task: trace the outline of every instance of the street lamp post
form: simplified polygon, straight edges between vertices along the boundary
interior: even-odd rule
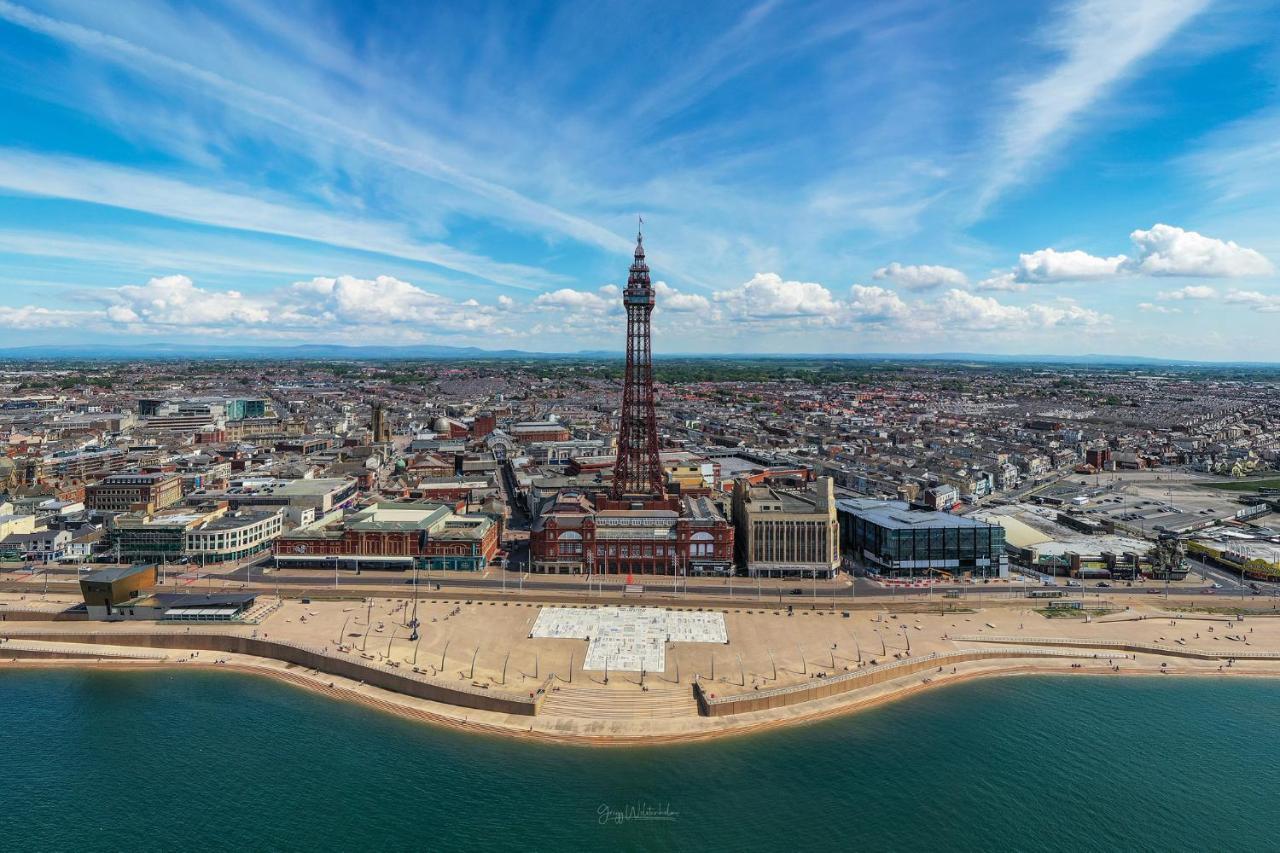
[[[417,614],[419,596],[418,581],[418,566],[416,558],[413,565],[413,575],[412,579],[413,595],[413,613],[410,621],[410,625],[416,638],[419,622]]]
[[[422,633],[415,630],[416,637],[412,662],[415,668],[417,664],[418,652],[422,637]]]

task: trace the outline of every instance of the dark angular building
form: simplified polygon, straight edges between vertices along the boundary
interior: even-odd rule
[[[862,499],[841,499],[836,501],[842,552],[874,571],[893,577],[963,576],[968,575],[993,577],[1008,576],[1004,529],[1000,526],[961,516],[911,506],[905,502]]]

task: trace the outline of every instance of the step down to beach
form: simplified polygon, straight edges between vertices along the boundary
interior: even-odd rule
[[[585,719],[624,720],[686,717],[697,716],[698,708],[690,688],[652,688],[648,691],[641,691],[638,686],[623,690],[563,686],[548,694],[541,705],[539,716],[571,717]]]

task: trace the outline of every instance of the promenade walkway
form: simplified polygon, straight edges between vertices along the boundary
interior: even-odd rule
[[[1232,645],[1216,650],[1199,649],[1183,645],[1174,645],[1128,642],[1116,640],[1097,640],[1059,637],[1029,637],[986,635],[960,635],[949,638],[957,642],[969,642],[1015,644],[1026,646],[1044,646],[1108,650],[1131,653],[1146,653],[1207,660],[1245,659],[1256,660],[1280,660],[1280,652],[1273,652],[1248,650]]]

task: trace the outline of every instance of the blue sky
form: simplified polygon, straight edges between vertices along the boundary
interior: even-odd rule
[[[1276,3],[1193,0],[1018,2],[504,3],[0,1],[0,345],[103,341],[426,343],[563,351],[622,346],[617,286],[624,283],[639,212],[659,293],[655,346],[663,352],[894,352],[1094,353],[1280,361],[1280,16]]]

